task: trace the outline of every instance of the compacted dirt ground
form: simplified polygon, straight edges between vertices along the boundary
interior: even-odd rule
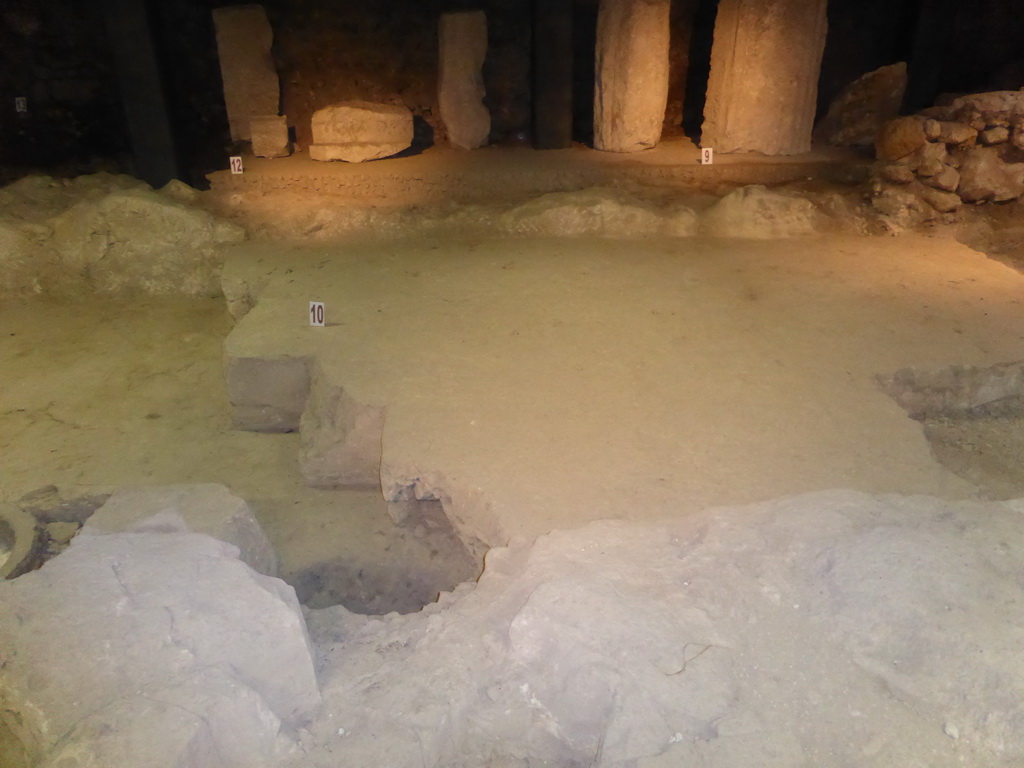
[[[756,499],[803,488],[798,483],[773,484],[771,433],[784,448],[797,431],[781,417],[807,391],[817,393],[805,406],[847,426],[857,424],[861,404],[874,397],[866,373],[888,374],[902,365],[982,365],[1024,358],[1020,327],[1020,237],[1013,209],[1005,207],[972,239],[1002,261],[1001,265],[948,239],[832,236],[753,247],[743,241],[651,238],[590,243],[580,240],[533,248],[525,241],[504,243],[475,229],[470,238],[451,232],[404,240],[386,230],[389,246],[336,246],[337,253],[356,254],[362,280],[373,274],[375,259],[388,266],[361,301],[392,301],[399,291],[416,298],[416,280],[429,282],[431,257],[455,271],[496,268],[507,289],[496,283],[488,322],[516,325],[518,295],[536,278],[537,295],[568,289],[566,306],[628,339],[630,313],[639,318],[635,348],[619,359],[598,359],[555,325],[544,329],[543,346],[565,364],[572,359],[638,384],[635,407],[649,413],[679,400],[686,388],[713,394],[719,428],[706,447],[686,446],[696,466],[722,445],[747,443],[749,456],[710,466],[720,492],[679,499],[682,506]],[[425,510],[421,523],[403,527],[392,522],[379,490],[327,491],[304,487],[297,466],[299,437],[233,431],[223,378],[223,343],[234,324],[223,299],[81,296],[74,299],[38,298],[0,301],[0,501],[12,501],[53,483],[65,498],[109,492],[123,485],[221,482],[250,502],[280,555],[283,576],[312,607],[340,602],[359,612],[412,611],[480,570],[437,509]],[[835,180],[864,178],[865,157],[825,152],[782,162],[729,158],[703,169],[692,144],[670,142],[637,158],[601,155],[578,148],[560,154],[496,149],[470,155],[440,152],[359,167],[303,161],[249,161],[245,178],[220,173],[198,203],[247,225],[261,253],[313,245],[330,260],[334,247],[314,219],[379,225],[381,210],[441,210],[447,217],[463,203],[518,201],[543,192],[609,184],[660,202],[678,198],[699,211],[739,184],[810,181],[819,199],[857,196]],[[957,494],[1002,498],[1024,495],[1024,426],[1015,414],[911,422],[894,406],[890,433],[921,447],[910,460],[915,472],[948,477]],[[828,476],[828,457],[809,447],[787,477],[815,477],[807,489],[848,486],[898,490],[898,466],[879,458],[875,484],[860,474]],[[800,357],[802,367],[790,388],[776,372],[736,358],[735,340],[747,330]],[[814,352],[803,348],[809,325],[841,355],[873,355],[849,391],[823,361],[819,372],[837,382],[828,399],[826,379],[815,379]],[[506,486],[528,488],[537,499],[574,496],[563,484],[576,482],[581,505],[606,478],[576,478],[543,465],[538,476],[505,477]],[[666,284],[652,285],[658,304],[644,309],[643,274],[667,259],[676,261],[677,297]],[[550,510],[516,529],[530,534],[581,523],[597,513]],[[564,445],[563,456],[605,453],[612,465],[617,447],[606,435],[578,428],[579,445]],[[643,365],[643,355],[694,355],[686,381],[657,379],[665,365]],[[567,386],[552,370],[514,371],[535,393]],[[562,416],[587,414],[585,391],[567,392],[567,410],[552,401],[551,424],[556,433]],[[639,433],[628,440],[632,454],[662,450]],[[645,509],[619,508],[606,496],[607,516],[645,517]],[[915,347],[912,361],[886,346],[888,337]],[[387,272],[406,262],[424,267],[423,277]],[[663,328],[675,347],[659,351],[653,327]],[[411,350],[421,329],[413,316],[405,326]],[[575,274],[594,256],[599,276]],[[755,405],[734,395],[758,391]],[[502,342],[522,351],[523,337]],[[746,390],[736,389],[736,374],[745,377]],[[530,440],[507,448],[525,453]],[[534,444],[550,451],[543,433]],[[589,299],[573,285],[595,290]],[[855,449],[870,450],[870,435]]]
[[[475,576],[481,565],[467,554],[439,514],[407,529],[392,523],[379,491],[322,491],[304,487],[297,468],[298,436],[248,433],[232,430],[222,374],[223,341],[233,326],[222,299],[90,297],[58,301],[42,298],[0,304],[0,368],[5,372],[0,397],[0,487],[5,501],[13,501],[41,486],[56,484],[66,498],[108,492],[124,485],[221,482],[250,502],[280,555],[283,577],[297,587],[300,598],[314,607],[340,602],[359,612],[411,611],[432,600],[438,591]],[[881,374],[905,362],[870,346],[887,338],[918,338],[916,359],[938,364],[983,364],[1022,356],[1021,328],[1014,321],[1014,272],[954,243],[911,237],[901,240],[820,239],[763,253],[830,252],[841,283],[858,283],[864,304],[862,314],[849,300],[815,302],[812,313],[839,345],[878,355]],[[836,458],[807,451],[794,471],[786,455],[801,437],[777,422],[799,392],[778,390],[778,407],[760,391],[758,405],[738,402],[729,410],[731,377],[694,359],[694,376],[713,378],[722,442],[766,446],[752,461],[716,468],[716,477],[730,478],[727,501],[768,496],[773,452],[778,451],[779,472],[816,478],[812,488],[867,485],[879,491],[895,482],[890,461],[877,463],[877,486],[862,477],[820,477]],[[935,477],[942,478],[942,464],[964,480],[955,493],[1005,499],[1024,494],[1024,444],[1020,419],[1009,416],[935,420],[919,425],[892,407],[892,436],[922,430],[935,454]],[[785,278],[747,285],[752,274],[738,274],[731,294],[727,284],[689,286],[690,300],[706,308],[706,324],[678,331],[702,333],[702,350],[716,349],[728,361],[730,336],[713,341],[740,306],[769,303],[779,324],[770,331],[781,349],[807,340],[801,328],[786,328],[788,298],[778,292]],[[890,274],[871,289],[869,264],[882,258],[929,266],[924,272],[946,270],[944,280],[988,304],[974,316],[962,306],[948,314],[938,302],[952,298],[964,305],[955,288],[947,296],[924,280],[904,288],[915,300],[928,295],[937,303],[922,322],[934,322],[934,335],[885,325],[902,322],[883,298],[894,282]],[[638,253],[679,251],[678,242],[642,240],[604,244],[601,254],[602,271],[621,263],[623,285],[635,290],[630,273]],[[828,403],[806,402],[807,409],[832,409],[839,424],[857,423],[869,386],[857,380],[846,393],[839,384]],[[686,249],[728,265],[750,246],[736,240],[697,247],[692,239]],[[566,495],[566,489],[543,484],[560,482],[547,468],[537,477],[513,477],[507,485],[527,488],[538,497]],[[570,466],[573,453],[615,452],[616,446],[585,430],[575,432],[585,444],[564,447]],[[639,409],[659,408],[655,400],[686,385],[664,381],[637,392]],[[536,519],[524,529],[571,527],[594,515],[567,508],[565,518]],[[793,386],[814,391],[812,366],[802,369]],[[563,386],[539,370],[532,387]],[[595,318],[614,309],[615,302],[596,301],[592,308]],[[609,510],[609,516],[645,517],[644,509]],[[477,243],[489,261],[505,246]],[[744,384],[774,379],[751,369]],[[578,265],[579,257],[567,243],[565,262]],[[568,392],[576,416],[587,410]],[[580,487],[576,496],[585,500],[594,489]],[[389,254],[420,246],[388,246]],[[580,349],[565,349],[565,359],[575,359]],[[558,430],[558,410],[551,412],[552,430]],[[908,465],[921,470],[921,458],[915,455]],[[557,333],[544,344],[559,343]]]

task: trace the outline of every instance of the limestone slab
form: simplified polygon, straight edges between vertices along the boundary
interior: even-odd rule
[[[361,162],[390,156],[409,148],[413,139],[413,120],[411,112],[406,107],[359,100],[353,100],[335,104],[318,110],[313,114],[311,126],[314,143],[309,148],[311,159],[322,161],[341,160],[349,162]]]
[[[273,33],[263,6],[253,4],[219,8],[212,11],[225,100],[232,141],[250,140],[251,136],[251,121],[253,117],[278,114],[280,103],[280,85],[271,55]]]
[[[670,2],[666,0],[601,0],[598,16],[594,110],[594,145],[596,149],[619,152],[635,152],[655,146],[660,139],[667,101],[669,72],[669,24]]]
[[[770,155],[790,155],[810,151],[818,81],[827,28],[826,0],[722,0],[717,12],[701,144],[722,153],[755,151]]]

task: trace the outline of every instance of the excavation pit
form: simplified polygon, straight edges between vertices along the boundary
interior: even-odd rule
[[[379,615],[395,612],[402,614],[414,613],[437,600],[439,594],[453,590],[459,584],[477,579],[484,568],[482,556],[473,554],[461,541],[445,515],[440,500],[415,500],[389,506],[389,512],[399,505],[403,514],[386,530],[388,539],[377,558],[354,558],[348,556],[322,560],[282,575],[295,589],[298,600],[308,608],[318,609],[340,604],[353,613]]]

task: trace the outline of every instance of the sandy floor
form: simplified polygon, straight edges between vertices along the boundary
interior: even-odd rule
[[[1023,494],[1020,423],[1007,420],[928,426],[942,460],[971,483],[953,477],[932,458],[922,429],[876,391],[869,376],[909,365],[984,364],[1023,357],[1024,327],[1020,305],[1022,278],[1011,270],[947,240],[833,238],[790,244],[703,243],[671,241],[572,243],[534,248],[518,243],[476,243],[478,267],[503,270],[510,281],[482,299],[496,317],[527,332],[563,365],[524,371],[516,363],[539,350],[514,337],[504,338],[488,359],[508,375],[479,397],[468,390],[425,417],[406,398],[401,442],[450,465],[458,444],[473,447],[465,468],[480,467],[480,485],[492,484],[500,504],[534,506],[504,527],[507,532],[533,534],[599,517],[632,517],[826,487],[1010,496]],[[0,306],[0,455],[0,499],[11,500],[51,482],[68,495],[104,492],[126,484],[222,482],[251,503],[280,554],[283,574],[313,606],[341,600],[358,611],[414,610],[436,592],[473,575],[474,567],[443,526],[404,530],[391,524],[379,492],[317,491],[303,487],[296,465],[298,436],[233,432],[222,377],[222,344],[232,325],[220,300],[89,298],[74,302],[9,301]],[[395,321],[406,330],[403,361],[416,373],[381,381],[382,361],[371,361],[353,384],[394,395],[440,380],[421,360],[451,361],[451,339],[420,343],[412,283],[392,280],[408,259],[434,258],[448,280],[459,258],[416,245],[389,246],[378,278],[408,313]],[[449,429],[444,440],[417,440],[416,428],[452,422],[452,408],[480,409],[494,394],[516,390],[524,400],[503,413],[482,413],[494,435],[510,430],[505,447],[518,473],[509,477],[499,444],[465,442],[465,429]],[[530,280],[539,293],[564,291],[566,314],[515,310]],[[633,387],[625,413],[600,398],[603,385]],[[689,264],[673,272],[676,283],[643,284],[665,263]],[[531,422],[514,424],[524,410],[551,425],[551,437],[529,432]],[[610,355],[586,346],[596,328],[615,340]],[[640,489],[665,503],[651,510],[630,502]],[[680,419],[697,411],[707,416],[688,433],[680,432]],[[566,323],[573,313],[589,311],[587,330]],[[579,364],[594,391],[581,390],[571,371]],[[663,360],[644,356],[667,339]],[[656,434],[637,427],[659,420],[665,428]],[[594,466],[618,468],[601,476],[588,474]],[[384,293],[364,292],[361,301],[377,301]],[[359,274],[374,273],[369,256]]]

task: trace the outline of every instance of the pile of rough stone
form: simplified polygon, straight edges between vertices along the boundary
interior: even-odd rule
[[[128,176],[101,173],[72,179],[57,179],[46,176],[28,176],[0,190],[0,297],[49,293],[78,294],[85,290],[197,296],[218,295],[223,247],[246,239],[243,228],[221,220],[197,206],[199,192],[176,180],[157,191],[142,182]]]
[[[879,162],[875,169],[872,204],[884,215],[906,224],[912,224],[942,213],[956,212],[961,205],[1014,200],[1024,195],[1024,91],[998,91],[959,97],[947,106],[932,107],[917,115],[901,117],[884,124],[876,139],[875,146]]]

